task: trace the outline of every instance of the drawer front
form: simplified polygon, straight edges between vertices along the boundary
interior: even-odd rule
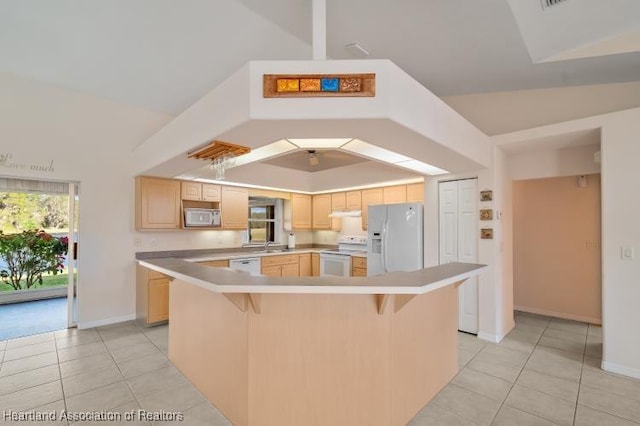
[[[352,257],[352,267],[355,268],[365,268],[366,270],[367,264],[367,259],[363,257]]]
[[[292,263],[298,264],[298,255],[277,255],[275,256],[266,256],[262,257],[261,262],[263,266],[272,266],[277,265],[294,264]]]
[[[199,265],[207,266],[212,267],[229,267],[229,261],[227,260],[214,260],[216,261],[212,261],[198,262]]]
[[[352,276],[357,277],[366,277],[367,275],[367,270],[363,268],[352,268]]]

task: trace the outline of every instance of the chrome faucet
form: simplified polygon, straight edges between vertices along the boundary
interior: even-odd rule
[[[265,241],[264,250],[265,251],[267,251],[269,246],[272,242],[273,241],[267,241],[269,240]]]

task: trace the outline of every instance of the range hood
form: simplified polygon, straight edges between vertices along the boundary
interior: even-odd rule
[[[335,210],[337,211],[332,211],[332,213],[328,216],[333,218],[352,217],[362,217],[361,210],[353,210],[343,211]]]

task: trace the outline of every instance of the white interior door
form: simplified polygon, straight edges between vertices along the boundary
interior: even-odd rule
[[[458,188],[457,181],[450,181],[448,182],[441,182],[439,186],[439,263],[442,264],[452,262],[458,261],[458,231],[457,222],[458,200]]]
[[[478,217],[477,202],[478,195],[476,178],[467,180],[458,181],[458,261],[468,263],[477,263],[478,259],[477,252],[478,231],[477,226]],[[477,276],[469,279],[459,287],[458,293],[459,305],[459,330],[475,334],[478,334],[478,283]]]
[[[477,222],[478,218],[477,201],[478,194],[477,189],[477,179],[443,182],[439,184],[440,238],[440,264],[454,261],[470,263],[477,263],[478,259],[477,241],[478,237]],[[477,277],[468,280],[460,286],[458,291],[459,307],[459,330],[471,333],[478,334],[478,286]]]

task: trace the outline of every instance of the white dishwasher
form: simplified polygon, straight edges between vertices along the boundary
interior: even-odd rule
[[[231,259],[229,262],[229,268],[233,270],[240,271],[244,271],[249,273],[252,275],[260,275],[261,272],[260,259],[259,257],[250,257],[252,258]]]

